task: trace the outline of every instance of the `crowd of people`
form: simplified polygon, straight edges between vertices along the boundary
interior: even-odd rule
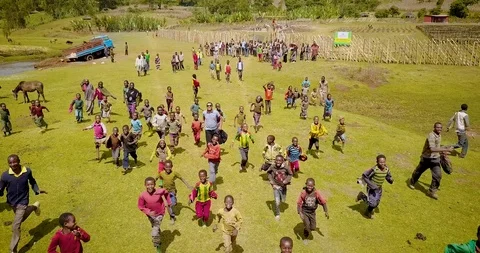
[[[94,116],[94,122],[82,130],[93,130],[97,159],[101,160],[100,149],[104,144],[111,152],[115,166],[123,168],[122,173],[126,174],[135,169],[139,158],[137,154],[139,139],[158,136],[158,141],[149,160],[158,159],[156,175],[144,179],[145,191],[138,197],[138,209],[145,214],[152,228],[151,235],[153,245],[157,252],[161,252],[161,224],[167,211],[172,225],[176,220],[177,191],[175,181],[179,178],[190,191],[189,203],[195,202],[195,213],[201,227],[209,227],[211,202],[218,198],[216,181],[219,173],[223,146],[228,141],[228,135],[223,129],[226,116],[219,103],[207,102],[204,111],[200,107],[198,96],[200,85],[197,75],[192,74],[193,103],[190,108],[191,126],[187,126],[187,118],[176,104],[172,87],[168,86],[165,93],[165,102],[154,108],[133,83],[125,79],[122,93],[124,108],[130,118],[130,124],[111,128],[113,133],[109,136],[106,124],[111,122],[113,106],[109,98],[118,99],[104,87],[103,81],[99,81],[96,89],[87,78],[80,83],[82,93],[77,93],[68,110],[74,113],[76,123],[83,123],[83,113],[95,115],[95,99],[100,113]],[[319,141],[327,136],[330,131],[322,123],[319,116],[314,116],[309,129],[307,150],[302,148],[298,137],[293,136],[289,145],[285,146],[277,143],[274,135],[268,135],[262,150],[263,163],[260,167],[260,173],[266,173],[273,192],[275,220],[280,220],[281,211],[280,206],[286,199],[287,189],[300,169],[301,162],[307,160],[309,156],[318,157],[320,149]],[[271,62],[274,69],[281,68],[281,62],[295,62],[298,46],[277,40],[271,43],[248,41],[208,43],[196,50],[192,48],[193,66],[197,71],[206,57],[212,57],[209,70],[213,79],[221,80],[221,72],[225,71],[225,78],[229,83],[231,73],[230,60],[226,60],[225,70],[220,63],[226,55],[237,58],[236,70],[239,80],[243,80],[244,67],[242,57],[256,56],[259,61]],[[448,155],[456,148],[462,148],[461,158],[466,157],[468,147],[467,132],[470,124],[466,104],[461,104],[461,110],[451,118],[447,129],[455,127],[459,142],[450,146],[441,146],[442,123],[437,122],[425,141],[420,162],[409,180],[409,187],[413,189],[421,175],[429,168],[432,173],[432,182],[427,195],[436,200],[442,174],[441,168],[449,167]],[[7,191],[7,203],[11,205],[15,213],[12,238],[9,252],[16,252],[20,236],[20,225],[33,212],[40,215],[40,202],[29,205],[29,183],[36,194],[47,193],[38,187],[30,168],[21,165],[18,155],[13,154],[8,157],[9,170],[2,174],[0,182],[0,197]],[[255,134],[262,129],[261,114],[271,114],[275,83],[271,81],[263,85],[264,95],[258,95],[251,105],[241,106],[233,119],[236,133],[231,144],[238,143],[240,172],[245,172],[249,166],[249,149],[257,141],[249,130],[245,106],[252,114]],[[310,79],[306,77],[295,87],[289,86],[284,95],[287,109],[294,109],[300,99],[300,118],[307,120],[309,106],[323,106],[323,121],[332,120],[335,103],[326,78],[322,75],[317,88],[311,89]],[[201,132],[205,133],[205,149],[200,155],[208,161],[208,170],[202,169],[198,171],[198,182],[191,186],[175,169],[172,158],[176,155],[181,136],[191,130],[194,143],[200,147]],[[384,181],[392,184],[394,180],[385,155],[378,155],[374,166],[360,176],[358,183],[365,185],[366,191],[359,193],[356,200],[367,203],[365,218],[372,218],[382,196]],[[321,205],[326,218],[330,218],[326,199],[315,186],[315,179],[307,178],[304,189],[299,189],[299,196],[296,203],[298,214],[304,225],[303,238],[307,244],[314,231],[318,231],[316,224],[316,209]],[[237,237],[244,221],[240,211],[234,207],[235,200],[231,194],[223,197],[224,207],[215,212],[213,231],[221,224],[225,252],[234,252]],[[58,246],[62,252],[82,252],[81,242],[89,242],[90,235],[77,225],[75,215],[64,212],[59,219],[61,228],[52,239],[48,252],[55,252]],[[49,109],[36,100],[30,107],[30,113],[36,125],[44,131],[48,128],[43,111]],[[331,140],[334,147],[340,142],[342,153],[347,142],[345,117],[339,116],[335,134]],[[138,55],[135,65],[138,76],[145,75],[150,68],[150,54],[148,50]],[[1,127],[6,137],[12,133],[11,114],[3,102],[0,106]],[[319,48],[315,43],[310,46],[303,44],[300,48],[300,60],[315,60]],[[172,72],[184,70],[184,56],[181,52],[172,56]],[[280,240],[280,252],[291,252],[293,245],[292,238],[285,237]],[[464,246],[448,245],[448,252],[464,252],[453,250]],[[479,241],[468,245],[469,249],[475,246],[478,253]],[[158,53],[154,62],[160,70],[160,61]]]

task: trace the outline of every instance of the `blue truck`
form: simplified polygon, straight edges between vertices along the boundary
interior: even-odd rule
[[[89,42],[85,42],[81,45],[65,50],[64,49],[63,55],[66,59],[70,61],[83,60],[89,61],[103,56],[107,56],[105,52],[109,52],[110,48],[114,47],[112,40],[106,35],[103,35],[92,38]]]

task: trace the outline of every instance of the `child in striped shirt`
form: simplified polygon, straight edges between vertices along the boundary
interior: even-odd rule
[[[204,228],[206,228],[206,223],[208,222],[210,213],[211,203],[211,198],[216,199],[217,195],[213,188],[213,184],[207,180],[207,170],[200,170],[198,174],[200,181],[196,183],[194,188],[193,188],[192,192],[189,196],[189,204],[194,202],[196,199],[195,207],[196,215],[199,220],[199,224]]]
[[[254,139],[248,131],[248,126],[245,122],[242,126],[242,131],[238,133],[237,134],[234,140],[235,142],[235,140],[239,141],[239,149],[241,157],[241,162],[240,171],[242,171],[246,170],[248,163],[249,139],[252,143],[254,143]]]
[[[159,143],[157,144],[156,148],[152,153],[150,158],[150,162],[152,161],[154,156],[158,157],[159,158],[158,169],[158,173],[164,171],[166,161],[171,159],[172,158],[172,154],[170,149],[166,144],[165,140],[164,139],[160,139]]]
[[[297,172],[300,170],[299,163],[299,156],[303,154],[303,150],[302,149],[298,144],[298,138],[293,136],[292,140],[292,144],[290,145],[286,148],[287,158],[290,165],[290,169],[291,169],[293,173]]]

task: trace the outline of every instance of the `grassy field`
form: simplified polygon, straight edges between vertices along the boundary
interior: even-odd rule
[[[294,252],[373,252],[440,252],[449,242],[464,242],[473,238],[478,225],[478,182],[480,175],[475,162],[480,156],[478,139],[470,139],[470,150],[466,160],[453,157],[454,173],[443,177],[439,200],[435,201],[424,195],[430,182],[430,172],[426,172],[413,192],[407,187],[406,181],[417,164],[425,137],[435,121],[446,122],[461,103],[469,103],[469,112],[474,129],[478,129],[480,101],[476,81],[478,68],[443,66],[375,65],[320,61],[285,64],[281,72],[273,72],[268,64],[258,63],[252,56],[245,60],[245,82],[239,82],[234,75],[232,84],[211,80],[206,65],[194,72],[189,52],[193,44],[156,39],[143,33],[119,33],[110,35],[116,45],[129,41],[131,55],[122,56],[120,45],[116,64],[100,59],[95,63],[78,63],[63,67],[29,72],[1,78],[0,102],[5,102],[10,110],[15,134],[0,141],[0,161],[4,161],[3,169],[7,169],[6,157],[13,152],[19,154],[24,165],[31,167],[41,189],[48,191],[49,195],[31,196],[31,202],[42,201],[41,217],[32,216],[22,225],[21,252],[45,252],[52,236],[57,229],[57,217],[64,212],[74,212],[79,225],[92,235],[91,242],[84,244],[85,252],[152,252],[149,222],[136,206],[138,195],[144,190],[143,179],[156,173],[156,162],[149,163],[148,159],[158,140],[157,136],[144,135],[139,150],[140,167],[125,176],[111,163],[110,152],[102,146],[103,160],[97,163],[91,132],[80,130],[92,122],[92,116],[83,124],[75,123],[74,115],[68,113],[68,105],[79,90],[79,82],[86,77],[94,84],[101,80],[111,92],[120,97],[124,78],[133,81],[154,107],[164,102],[166,86],[172,86],[176,103],[186,115],[192,102],[191,75],[196,72],[202,86],[199,93],[202,109],[208,101],[221,103],[226,115],[225,130],[231,135],[219,168],[218,191],[219,199],[213,201],[212,212],[221,208],[224,195],[231,194],[245,221],[238,238],[237,252],[278,252],[278,241],[283,235],[294,238]],[[308,120],[299,120],[300,109],[284,109],[283,92],[289,84],[299,88],[304,77],[308,75],[315,87],[322,74],[329,80],[336,103],[332,122],[324,122],[330,133],[321,143],[322,154],[301,164],[301,172],[289,187],[280,222],[276,222],[270,206],[273,202],[272,189],[258,169],[262,163],[261,150],[269,133],[275,135],[279,144],[287,146],[295,135],[305,149],[308,143],[308,131],[313,116],[322,114],[322,107],[309,107]],[[168,252],[202,252],[216,252],[222,240],[220,233],[199,227],[193,219],[194,211],[187,204],[188,190],[178,181],[178,222],[174,225],[162,224],[163,247]],[[236,147],[229,147],[234,134],[233,119],[240,105],[248,107],[257,95],[263,95],[262,84],[272,80],[276,83],[272,116],[261,116],[263,128],[253,137],[257,140],[250,150],[251,166],[246,173],[238,173],[240,156]],[[355,179],[375,164],[375,156],[380,153],[385,154],[395,180],[394,185],[385,185],[383,198],[374,220],[366,220],[361,214],[367,206],[353,202],[360,189]],[[302,233],[301,221],[296,212],[296,200],[308,176],[317,180],[317,187],[327,197],[331,218],[327,221],[319,208],[317,225],[323,235],[314,233],[314,240],[305,246],[297,235]],[[10,91],[20,80],[39,80],[45,83],[47,106],[51,112],[45,114],[51,130],[41,134],[29,117],[28,105],[13,100]],[[199,156],[204,149],[194,146],[188,123],[174,158],[174,167],[191,185],[198,180],[197,170],[208,168],[207,161]],[[159,52],[163,70],[150,72],[147,77],[137,77],[134,67],[135,54],[148,49],[154,55]],[[348,143],[344,154],[330,147],[339,114],[346,117]],[[125,107],[120,100],[113,100],[114,122],[106,124],[110,134],[113,127],[129,123]],[[173,74],[168,63],[173,51],[183,51],[186,55],[186,71]],[[11,234],[11,228],[0,223],[0,252],[6,252]],[[370,69],[374,80],[385,78],[385,83],[374,85],[354,73]],[[11,221],[14,217],[2,198],[0,206],[0,221]],[[443,133],[444,144],[454,143],[456,138],[453,133]],[[414,240],[415,234],[421,232],[427,237],[426,241]],[[249,113],[248,124],[254,123]]]

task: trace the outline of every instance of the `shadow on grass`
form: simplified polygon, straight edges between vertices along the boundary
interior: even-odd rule
[[[162,245],[161,243],[162,252],[166,252],[166,250],[168,247],[174,240],[176,236],[181,236],[181,235],[180,231],[176,230],[171,231],[169,230],[163,230],[161,233],[161,237]]]
[[[31,249],[33,245],[47,235],[54,229],[58,226],[59,219],[58,218],[52,219],[49,218],[44,220],[34,228],[29,231],[29,234],[33,236],[27,244],[22,247],[19,251],[19,253],[23,253],[27,252]]]
[[[263,173],[258,176],[261,177],[263,181],[269,181],[268,176],[268,174],[267,173]]]
[[[428,188],[423,187],[421,184],[428,186],[429,186],[429,185],[420,181],[416,181],[418,182],[414,185],[415,189],[415,190],[419,190],[426,195],[428,194]],[[405,181],[407,185],[408,188],[410,182],[410,178],[409,178]]]
[[[187,150],[181,147],[176,147],[175,149],[174,147],[173,153],[176,155],[182,154],[182,153],[186,151]]]
[[[271,211],[275,211],[275,201],[271,200],[273,201],[267,201],[265,202],[267,206]],[[281,213],[285,212],[285,210],[287,210],[289,206],[289,204],[284,202],[281,202],[279,208]]]
[[[243,253],[244,251],[244,249],[239,245],[235,243],[234,245],[232,242],[232,246],[233,250],[232,252],[239,253]],[[220,251],[223,247],[224,249],[224,243],[220,243],[215,250],[216,251]]]
[[[220,185],[224,183],[223,177],[221,176],[219,177],[217,177],[215,181],[215,185]]]
[[[320,230],[319,228],[315,228],[315,230],[311,232],[308,238],[305,238],[304,233],[304,226],[303,222],[299,223],[293,228],[293,231],[295,235],[298,240],[304,239],[308,239],[313,240],[313,232],[316,231],[320,236],[324,237],[324,235]]]
[[[11,132],[9,136],[3,136],[5,137],[9,137],[11,135],[18,134],[22,132],[23,131],[13,131],[15,132]]]
[[[43,129],[42,133],[41,131],[42,134],[50,131],[58,129],[59,128],[46,128],[48,129]]]
[[[0,212],[5,211],[11,211],[12,209],[10,205],[5,202],[1,203],[0,204]]]
[[[221,148],[220,151],[221,155],[226,155],[230,153],[228,152],[226,152],[224,148]]]
[[[343,154],[344,153],[342,147],[338,145],[332,145],[332,149],[333,149],[342,153]]]
[[[189,210],[194,214],[195,214],[195,210],[190,207],[191,206],[186,206],[181,203],[177,202],[177,203],[173,208],[176,215],[176,216],[180,215],[183,209]]]
[[[146,141],[141,141],[143,142],[138,142],[138,148],[142,147],[147,146],[147,145]]]
[[[256,166],[253,164],[249,162],[248,162],[246,167],[245,170],[240,171],[241,173],[246,172],[248,171],[246,170],[250,167],[253,169],[255,169]],[[240,162],[233,162],[235,163],[231,164],[232,167],[236,165],[240,165]]]

